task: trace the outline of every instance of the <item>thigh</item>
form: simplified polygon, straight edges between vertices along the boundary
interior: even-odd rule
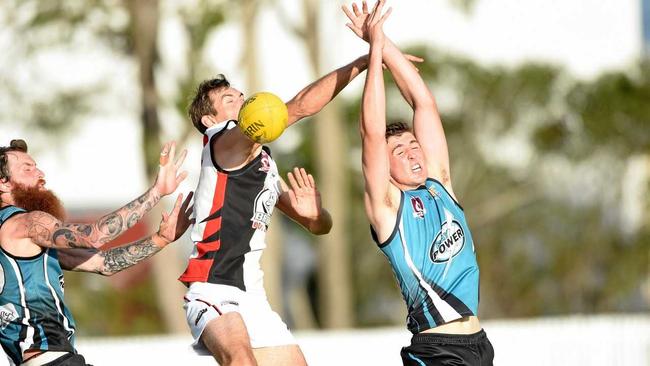
[[[253,352],[257,361],[260,366],[283,366],[287,365],[296,366],[306,366],[307,364],[301,349],[296,345],[286,345],[282,346],[266,347],[253,349]]]
[[[254,359],[247,330],[243,320],[240,314],[236,312],[229,312],[209,321],[199,339],[203,344],[212,354],[220,364],[225,365],[233,364],[242,365],[254,365]]]
[[[265,296],[253,294],[247,294],[241,304],[240,311],[246,325],[253,349],[264,348],[273,348],[283,346],[296,346],[295,339],[286,325],[278,314],[272,310]]]

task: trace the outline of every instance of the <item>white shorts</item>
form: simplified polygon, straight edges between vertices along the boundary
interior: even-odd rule
[[[297,344],[288,328],[277,313],[272,310],[264,292],[245,292],[236,287],[202,282],[193,282],[184,298],[187,321],[194,339],[193,348],[199,352],[205,351],[205,348],[200,340],[201,334],[209,322],[228,312],[237,312],[241,314],[248,331],[252,348],[258,348]]]

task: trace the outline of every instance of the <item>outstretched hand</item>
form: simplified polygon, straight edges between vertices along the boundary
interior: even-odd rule
[[[193,192],[190,192],[185,200],[183,200],[183,194],[179,194],[177,198],[174,206],[171,212],[169,213],[163,211],[162,218],[158,232],[158,235],[170,243],[180,238],[190,225],[194,224],[195,220],[191,218],[193,211],[193,205],[189,206],[193,196]]]
[[[368,34],[368,41],[372,47],[374,45],[383,47],[385,36],[383,29],[383,24],[393,10],[390,8],[382,15],[383,8],[385,4],[386,0],[378,0],[371,12],[364,22],[362,28],[363,33]]]
[[[351,9],[344,4],[341,8],[351,22],[345,25],[353,31],[358,37],[367,42],[369,41],[369,34],[365,31],[364,26],[365,23],[370,14],[366,0],[361,0],[361,7],[356,3],[352,3]],[[423,58],[409,54],[403,53],[404,57],[412,63],[420,63],[425,62]],[[387,68],[385,64],[381,65],[385,69]],[[414,67],[418,72],[419,70],[414,64]]]
[[[304,168],[294,168],[294,171],[287,174],[290,187],[288,192],[291,205],[293,208],[300,216],[308,218],[315,218],[319,216],[321,212],[322,206],[320,193],[317,189],[313,176],[307,173]]]
[[[161,150],[159,161],[159,172],[154,186],[162,196],[171,194],[176,190],[181,182],[187,177],[188,173],[184,171],[178,174],[178,170],[181,166],[187,154],[187,150],[183,150],[177,160],[174,162],[176,147],[176,143],[172,141],[164,144]]]
[[[350,20],[352,22],[345,25],[352,30],[356,35],[362,39],[367,42],[369,41],[368,34],[364,32],[363,27],[366,20],[369,15],[368,8],[366,0],[362,0],[362,8],[360,11],[357,3],[352,3],[352,11],[345,5],[341,6],[343,11]]]

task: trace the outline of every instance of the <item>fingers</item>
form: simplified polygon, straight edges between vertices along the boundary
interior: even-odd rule
[[[171,141],[170,146],[170,150],[169,155],[170,159],[173,159],[175,157],[176,145],[175,141]]]
[[[176,171],[182,165],[187,155],[187,149],[183,149],[183,150],[177,160],[176,159],[175,167]]]
[[[183,195],[181,192],[177,197],[173,208],[171,212],[171,215],[178,216],[178,212],[179,212],[182,205],[183,199]]]
[[[310,180],[311,174],[308,174],[304,168],[300,168],[300,171],[301,177],[304,183],[304,186],[309,188],[313,188],[314,187],[313,180],[313,176]]]
[[[189,211],[187,209],[191,201],[194,194],[194,192],[190,191],[187,196],[185,200],[183,202],[181,206],[181,210],[184,212],[185,212]]]
[[[360,37],[363,35],[363,31],[359,28],[355,26],[355,25],[351,23],[347,23],[346,26],[351,29],[354,33]]]
[[[373,8],[370,14],[370,18],[373,20],[376,19],[376,15],[379,14],[381,14],[381,8],[383,7],[383,3],[382,0],[378,0],[373,7]]]
[[[352,5],[352,9],[354,13],[355,16],[357,17],[361,15],[361,14],[356,3],[353,3]]]
[[[162,166],[166,165],[169,160],[170,144],[169,142],[164,144],[160,154],[159,160],[159,164]]]
[[[167,214],[167,213],[163,211],[162,214],[162,223],[166,223],[169,219],[169,214]]]
[[[291,190],[289,190],[290,192],[294,190],[300,189],[300,187],[293,173],[291,172],[290,172],[287,174],[290,186],[291,186]]]
[[[416,62],[420,63],[424,62],[424,59],[420,57],[409,54],[404,54],[404,55],[408,60],[412,62]]]
[[[363,0],[362,3],[362,10],[363,14],[368,14],[368,6],[366,0]]]
[[[388,17],[391,13],[392,11],[392,7],[389,7],[388,9],[380,19],[378,23],[377,24],[381,26],[383,26],[383,24]]]
[[[176,186],[177,186],[188,176],[188,172],[186,171],[182,171],[176,179]]]
[[[298,183],[300,188],[306,187],[306,183],[304,178],[306,177],[306,173],[304,169],[305,168],[302,168],[294,167],[294,175]]]
[[[347,6],[344,5],[341,7],[346,16],[352,21],[356,20],[355,19],[355,16],[353,14],[349,9]]]
[[[314,188],[316,187],[316,184],[313,176],[311,175],[313,174],[308,174],[308,180],[311,187]]]

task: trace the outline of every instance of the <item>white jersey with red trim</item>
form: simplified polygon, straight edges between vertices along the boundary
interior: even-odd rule
[[[263,275],[259,262],[265,245],[265,237],[275,205],[282,191],[277,167],[268,148],[264,146],[260,154],[242,168],[229,171],[223,170],[214,159],[213,149],[215,142],[223,132],[235,126],[235,121],[226,121],[206,130],[202,155],[201,172],[198,185],[195,192],[194,212],[196,221],[191,233],[191,238],[195,245],[186,270],[178,280],[188,284],[194,282],[206,282],[234,286],[244,291],[258,290],[263,291]]]

